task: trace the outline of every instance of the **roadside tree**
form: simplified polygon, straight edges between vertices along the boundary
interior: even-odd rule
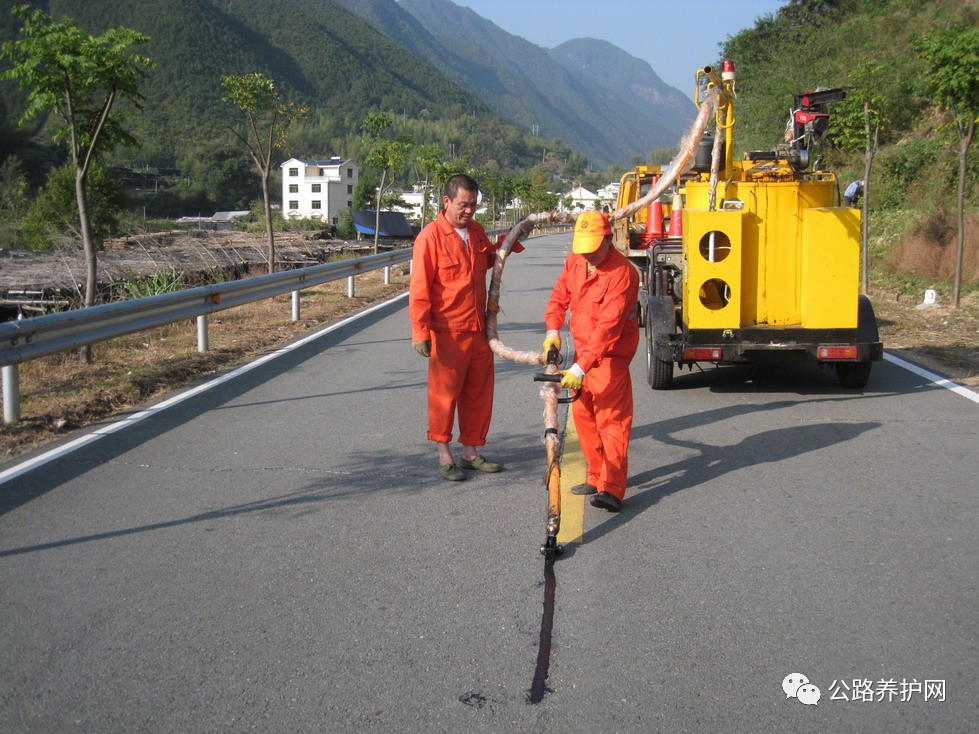
[[[135,140],[121,125],[113,111],[117,102],[128,100],[133,108],[140,109],[143,98],[138,87],[154,64],[151,60],[131,52],[131,46],[149,41],[145,35],[126,28],[111,29],[99,36],[93,36],[81,29],[69,18],[54,19],[41,10],[23,4],[12,11],[23,24],[18,39],[4,43],[0,56],[12,65],[0,78],[16,80],[29,95],[22,123],[41,115],[52,114],[61,119],[54,135],[55,141],[68,141],[74,173],[75,201],[86,262],[84,305],[95,304],[98,245],[91,229],[87,187],[89,174],[97,158],[117,145],[134,145]],[[85,364],[91,360],[91,348],[83,348],[81,358]]]
[[[258,72],[242,76],[229,75],[221,78],[225,92],[221,99],[244,114],[246,119],[244,132],[231,125],[228,129],[244,144],[261,177],[268,250],[268,263],[269,273],[275,272],[275,254],[274,231],[269,184],[275,152],[286,144],[288,128],[307,114],[307,108],[283,99],[272,80]]]
[[[916,44],[915,49],[928,63],[926,78],[934,103],[952,114],[959,141],[959,171],[957,197],[957,247],[953,294],[953,307],[959,309],[960,303],[965,227],[964,215],[969,151],[974,138],[976,122],[979,117],[979,28],[952,27],[931,34]]]
[[[423,181],[422,185],[423,195],[422,215],[421,226],[425,226],[427,222],[431,200],[439,201],[438,195],[448,178],[448,168],[445,162],[445,154],[442,148],[433,144],[427,144],[419,147],[415,157],[417,167]],[[432,192],[436,192],[433,198]]]
[[[377,188],[373,253],[378,254],[379,247],[380,218],[382,199],[386,190],[393,184],[395,175],[404,167],[413,146],[409,138],[402,136],[391,139],[386,137],[393,124],[391,117],[385,113],[369,113],[364,119],[362,125],[372,141],[372,147],[365,161],[367,165],[380,171],[380,181]]]

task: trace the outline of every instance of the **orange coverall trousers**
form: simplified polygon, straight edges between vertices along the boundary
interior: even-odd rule
[[[628,449],[633,419],[633,397],[631,377],[629,368],[631,359],[623,357],[604,357],[588,372],[579,399],[572,404],[572,414],[587,467],[586,482],[622,500],[625,495],[628,472]]]
[[[455,417],[458,413],[459,441],[463,445],[484,446],[491,422],[494,391],[494,356],[483,332],[432,331],[432,351],[429,361],[428,398],[428,440],[444,443],[451,442]]]

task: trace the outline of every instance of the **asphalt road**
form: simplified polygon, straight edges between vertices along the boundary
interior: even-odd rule
[[[158,410],[19,475],[0,484],[0,728],[5,732],[560,732],[975,731],[977,708],[977,493],[979,404],[886,361],[877,365],[865,391],[843,391],[828,370],[723,368],[677,375],[673,391],[653,393],[645,384],[643,354],[635,360],[636,417],[626,506],[617,516],[572,500],[564,503],[565,528],[582,526],[555,567],[557,583],[548,691],[539,704],[527,703],[542,629],[545,514],[541,405],[531,368],[498,362],[495,420],[485,453],[506,471],[451,484],[436,477],[436,451],[424,440],[425,362],[411,350],[403,297],[210,388]],[[520,350],[540,347],[543,307],[570,237],[538,237],[507,263],[500,323],[501,339]],[[807,675],[810,685],[787,698],[782,680]],[[564,480],[582,469],[569,445]]]

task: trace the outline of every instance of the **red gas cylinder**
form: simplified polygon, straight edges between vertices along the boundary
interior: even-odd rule
[[[646,228],[641,245],[644,249],[650,247],[655,239],[663,236],[663,220],[662,205],[659,200],[654,200],[646,207]]]

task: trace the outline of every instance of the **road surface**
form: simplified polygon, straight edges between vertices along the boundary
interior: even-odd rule
[[[412,351],[403,297],[233,377],[157,410],[18,475],[9,464],[0,492],[0,720],[9,732],[221,731],[436,732],[974,731],[977,711],[977,493],[979,404],[889,362],[878,363],[865,391],[841,390],[831,371],[716,368],[678,374],[671,392],[649,391],[642,352],[633,364],[636,412],[626,507],[616,516],[568,498],[563,513],[566,554],[558,563],[548,690],[539,704],[528,703],[541,632],[546,501],[540,399],[531,368],[498,362],[495,416],[486,455],[506,470],[453,484],[438,478],[435,448],[424,440],[426,363]],[[570,242],[568,234],[535,238],[506,265],[500,338],[520,350],[540,347],[544,304]],[[563,466],[566,486],[583,471],[571,439]]]

